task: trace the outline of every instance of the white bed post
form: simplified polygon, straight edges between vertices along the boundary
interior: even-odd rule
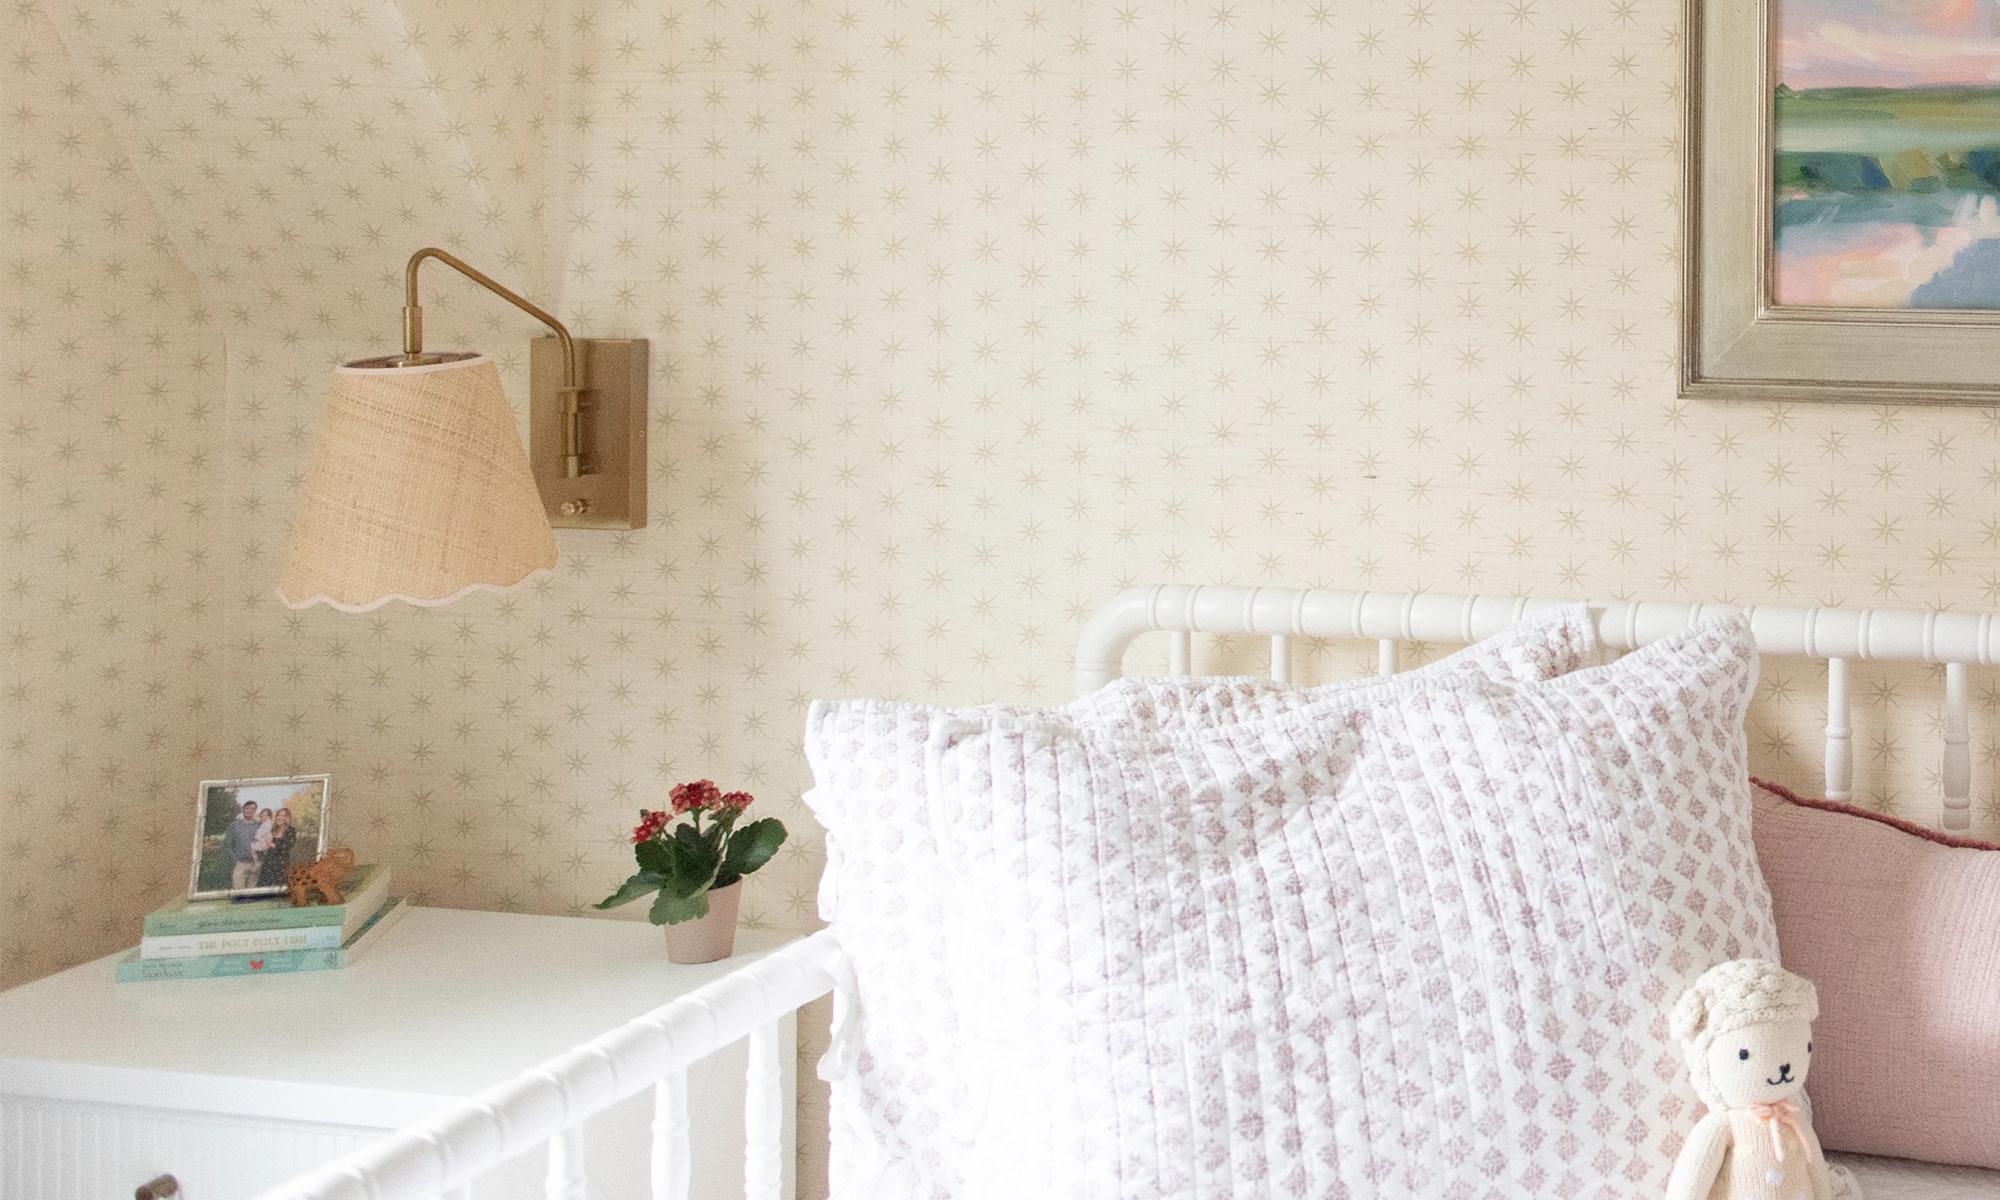
[[[1970,829],[1970,765],[1965,663],[1946,663],[1946,688],[1944,722],[1944,742],[1941,774],[1943,798],[1942,826],[1948,830],[1961,831]]]
[[[651,1182],[653,1200],[687,1200],[691,1177],[690,1146],[690,1123],[688,1107],[687,1080],[685,1071],[673,1071],[661,1080],[656,1087],[655,1113],[652,1127]]]
[[[1844,658],[1827,658],[1828,692],[1824,776],[1827,798],[1844,803],[1852,799],[1851,707],[1847,663]]]
[[[1749,620],[1760,651],[1766,655],[1807,657],[1827,663],[1827,708],[1824,733],[1824,794],[1830,799],[1852,803],[1855,795],[1851,660],[1943,664],[1946,677],[1939,826],[1960,831],[1972,827],[1968,667],[2000,665],[2000,614],[1622,602],[1592,608],[1604,662],[1720,613],[1737,611]],[[1133,639],[1149,631],[1167,632],[1171,673],[1183,677],[1193,672],[1192,634],[1261,635],[1272,641],[1272,678],[1290,682],[1289,645],[1298,638],[1374,640],[1377,674],[1397,673],[1403,644],[1439,642],[1466,644],[1491,634],[1558,600],[1547,599],[1206,586],[1157,585],[1127,589],[1098,610],[1079,638],[1076,676],[1079,694],[1087,694],[1122,675],[1122,658]]]
[[[760,1027],[748,1036],[745,1126],[746,1137],[745,1188],[746,1200],[781,1200],[783,1181],[783,1165],[781,1161],[783,1118],[778,1028],[775,1024]]]
[[[584,1128],[580,1123],[568,1126],[548,1142],[546,1189],[547,1200],[588,1200],[588,1186],[585,1162]]]
[[[1377,675],[1384,677],[1393,675],[1398,671],[1399,645],[1395,640],[1383,639],[1378,641],[1377,662]]]

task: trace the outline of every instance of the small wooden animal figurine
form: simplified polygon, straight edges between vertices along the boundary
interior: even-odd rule
[[[1682,1148],[1669,1181],[1665,1200],[1833,1200],[1832,1177],[1802,1100],[1812,1052],[1811,1022],[1818,1016],[1817,992],[1810,982],[1767,960],[1737,959],[1709,968],[1677,1002],[1671,1014],[1671,1033],[1680,1040],[1696,1091],[1709,1108]]]
[[[334,847],[314,863],[290,866],[287,879],[290,903],[293,907],[303,907],[311,903],[344,904],[344,897],[340,890],[340,884],[355,866],[356,859],[352,849]],[[317,901],[310,899],[315,892],[321,898]]]

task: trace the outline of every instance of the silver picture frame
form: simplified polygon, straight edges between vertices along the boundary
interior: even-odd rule
[[[1773,28],[1778,0],[1687,0],[1685,14],[1685,123],[1680,396],[1729,400],[2000,404],[2000,310],[1851,308],[1782,306],[1774,302],[1774,96],[1777,77]]]
[[[307,864],[324,855],[329,844],[332,801],[330,774],[203,780],[197,786],[188,898],[192,900],[259,898],[285,894],[283,867]],[[251,859],[250,879],[278,880],[238,886],[242,869],[230,844],[229,823],[239,817],[244,804],[257,804],[259,812],[268,807],[282,808],[312,807],[311,818],[294,812],[290,825],[297,833],[282,862],[260,856]],[[262,853],[273,854],[275,849],[268,844]],[[268,828],[258,835],[269,842]],[[309,793],[308,800],[300,801],[300,793]]]

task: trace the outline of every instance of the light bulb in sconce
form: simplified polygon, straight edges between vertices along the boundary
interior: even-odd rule
[[[645,525],[648,342],[642,339],[573,339],[561,321],[442,249],[426,248],[411,256],[406,269],[403,354],[350,361],[336,369],[308,463],[300,503],[278,583],[279,597],[295,609],[322,603],[347,611],[364,611],[395,599],[419,605],[443,605],[474,589],[510,587],[556,562],[552,527],[635,529]],[[425,352],[418,292],[418,267],[431,258],[444,263],[548,325],[554,336],[532,339],[530,361],[530,442],[524,447],[493,362],[477,352]]]

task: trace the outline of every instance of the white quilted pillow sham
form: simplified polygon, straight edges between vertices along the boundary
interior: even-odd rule
[[[1526,680],[1554,677],[1594,661],[1598,646],[1586,607],[1567,605],[1535,613],[1493,637],[1396,679],[1296,688],[1254,678],[1121,680],[1057,709],[987,707],[955,710],[883,701],[815,703],[808,717],[805,746],[816,784],[804,798],[827,832],[827,860],[820,905],[853,965],[859,1054],[851,1070],[834,1078],[831,1170],[834,1197],[955,1197],[969,1194],[967,1155],[980,1137],[988,1078],[976,1048],[984,1033],[960,1028],[961,1014],[972,1002],[953,993],[952,977],[975,976],[987,949],[967,937],[955,864],[944,861],[930,820],[926,752],[935,729],[971,721],[1074,729],[1143,737],[1166,731],[1187,733],[1304,712],[1356,689],[1447,687],[1482,679]]]
[[[1604,666],[1544,680],[1362,689],[1225,729],[1108,730],[967,715],[933,723],[930,767],[945,862],[953,866],[961,942],[980,951],[953,961],[961,1050],[985,1088],[965,1095],[964,1196],[1592,1198],[1656,1198],[1697,1105],[1664,1024],[1669,1002],[1709,964],[1741,955],[1777,957],[1773,920],[1752,845],[1743,722],[1758,663],[1746,624],[1734,618],[1700,627]]]

